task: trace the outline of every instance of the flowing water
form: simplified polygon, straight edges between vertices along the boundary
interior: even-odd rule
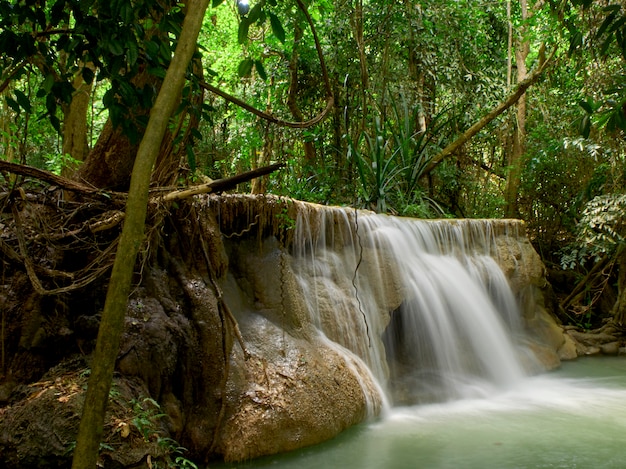
[[[294,247],[294,268],[307,303],[311,320],[325,337],[365,363],[380,386],[386,401],[383,414],[323,444],[291,453],[223,467],[260,468],[452,468],[626,468],[626,361],[620,358],[594,358],[567,363],[557,372],[533,376],[528,373],[530,358],[524,343],[518,304],[497,261],[498,249],[492,224],[484,221],[445,222],[422,222],[338,210],[301,215],[297,223]]]
[[[520,314],[517,303],[497,260],[496,241],[490,221],[423,221],[368,214],[332,210],[315,213],[316,218],[305,212],[298,221],[294,263],[313,323],[328,337],[363,359],[379,382],[392,406],[484,396],[517,385],[525,375],[521,359],[526,350],[513,339],[521,333]]]

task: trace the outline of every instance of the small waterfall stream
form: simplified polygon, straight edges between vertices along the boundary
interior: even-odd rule
[[[396,218],[364,212],[337,210],[299,212],[294,239],[294,267],[306,299],[312,322],[330,339],[354,353],[367,363],[393,406],[487,396],[518,384],[526,376],[515,340],[521,334],[520,313],[516,301],[496,258],[497,252],[492,223],[484,220],[430,221]]]
[[[623,434],[626,427],[626,364],[621,356],[564,361],[560,369],[549,374],[540,373],[560,366],[561,353],[568,352],[566,336],[545,309],[543,265],[525,235],[523,222],[507,220],[411,220],[273,198],[258,199],[230,196],[219,215],[228,244],[230,289],[225,294],[238,313],[243,336],[249,349],[261,358],[245,361],[237,347],[233,347],[234,365],[239,367],[232,385],[236,396],[243,396],[238,419],[229,428],[236,442],[243,441],[246,451],[281,436],[296,451],[223,467],[317,468],[321,465],[352,468],[408,467],[449,468],[623,467]],[[313,433],[321,420],[334,429],[337,419],[347,415],[361,423],[311,448],[284,435],[286,429],[300,438]],[[251,420],[253,433],[246,438],[240,429]],[[354,402],[351,413],[341,411]]]

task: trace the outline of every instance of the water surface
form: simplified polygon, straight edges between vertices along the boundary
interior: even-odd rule
[[[263,458],[245,463],[219,466],[225,468],[347,468],[378,469],[382,468],[467,469],[512,468],[518,469],[537,468],[623,469],[626,465],[626,357],[592,357],[564,363],[561,369],[553,373],[527,378],[513,389],[498,392],[487,398],[457,400],[452,402],[394,408],[378,420],[352,428],[329,442],[287,454]]]

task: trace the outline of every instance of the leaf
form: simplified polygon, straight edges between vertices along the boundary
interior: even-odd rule
[[[41,85],[41,89],[45,90],[46,94],[50,92],[54,84],[54,77],[52,74],[48,74]]]
[[[94,72],[91,68],[87,67],[83,67],[81,71],[82,77],[85,82],[85,83],[90,84],[93,82],[94,76]]]
[[[192,145],[187,145],[186,149],[187,159],[189,166],[190,169],[192,173],[195,173],[196,169],[196,156]]]
[[[131,2],[125,2],[121,5],[120,10],[120,18],[121,16],[123,22],[129,25],[133,23],[134,17],[134,10],[132,5]]]
[[[139,49],[136,40],[133,38],[128,42],[127,47],[128,45],[127,55],[126,53],[128,64],[131,65],[131,66],[135,64],[138,58],[139,54]]]
[[[213,0],[212,3],[212,7],[214,8],[218,6],[224,2],[224,0]]]
[[[250,25],[257,21],[261,17],[262,9],[262,4],[258,3],[260,4],[255,5],[250,11],[248,15],[248,20],[250,21]]]
[[[609,5],[602,8],[603,11],[610,12],[616,12],[621,10],[621,6],[619,5],[613,4],[615,5]]]
[[[284,44],[286,36],[285,31],[280,21],[276,15],[270,12],[269,14],[270,18],[270,22],[273,34],[275,35],[280,42]]]
[[[598,38],[602,36],[610,25],[615,19],[617,12],[614,11],[607,16],[598,30],[596,34],[596,38]]]
[[[46,97],[46,108],[51,117],[55,115],[56,111],[56,107],[57,107],[55,98],[52,94],[48,94]]]
[[[247,42],[249,29],[250,24],[248,19],[247,18],[243,18],[239,24],[238,33],[238,43],[240,44],[244,44]]]
[[[12,110],[18,114],[21,112],[21,109],[18,103],[12,98],[8,96],[6,96],[5,99],[7,104]]]
[[[27,113],[31,113],[31,106],[29,98],[21,91],[16,89],[15,88],[14,93],[19,104]]]
[[[578,102],[579,106],[583,108],[587,114],[593,114],[594,111],[590,103],[584,100],[582,100]]]
[[[194,128],[192,128],[191,130],[191,134],[195,140],[203,140],[203,135],[198,129]]]
[[[255,62],[254,60],[254,65],[260,78],[265,81],[266,79],[267,81],[267,75],[264,67],[262,62],[260,60],[256,60]]]
[[[583,36],[581,32],[577,30],[570,36],[570,46],[568,52],[569,55],[572,55],[575,51],[581,47],[582,47],[583,41]]]
[[[122,44],[121,41],[119,41],[115,39],[110,39],[108,43],[108,49],[113,55],[118,56],[122,55],[124,53],[124,49]]]
[[[578,125],[578,130],[579,134],[585,138],[585,139],[590,137],[589,136],[591,131],[591,122],[590,115],[586,114],[580,118]]]
[[[252,59],[248,58],[241,61],[238,67],[238,74],[240,78],[248,77],[252,74],[251,73],[254,62]]]

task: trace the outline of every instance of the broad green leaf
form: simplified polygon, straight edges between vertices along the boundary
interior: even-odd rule
[[[277,37],[281,43],[284,43],[286,38],[285,31],[280,21],[276,15],[270,12],[269,14],[270,18],[270,22],[273,34]]]
[[[260,60],[256,60],[254,63],[256,69],[259,76],[263,81],[267,80],[267,75],[263,64]]]
[[[191,134],[195,139],[199,140],[203,140],[203,135],[198,129],[194,128],[191,129]]]
[[[603,7],[603,11],[610,12],[614,12],[622,10],[620,5],[612,4],[614,5],[610,5]]]
[[[31,106],[29,98],[21,91],[15,88],[14,93],[19,104],[27,113],[31,113]]]
[[[600,38],[615,19],[617,14],[615,11],[614,11],[607,16],[598,30],[596,34],[596,37]]]
[[[51,74],[47,74],[41,86],[42,89],[46,91],[46,94],[50,92],[54,84],[54,76]]]
[[[252,59],[248,58],[241,61],[238,67],[238,74],[240,78],[248,77],[252,74],[251,73],[254,62]]]
[[[214,8],[218,6],[224,2],[224,0],[213,0],[212,3],[212,7]]]
[[[127,44],[128,48],[126,53],[128,64],[132,66],[133,65],[135,64],[138,58],[139,54],[139,48],[134,38],[132,38]]]
[[[248,19],[250,23],[251,24],[252,24],[257,21],[261,17],[262,9],[262,5],[260,2],[259,4],[255,5],[250,11],[248,15]]]
[[[248,38],[249,26],[250,24],[248,19],[246,18],[242,18],[241,22],[239,23],[238,32],[238,43],[240,44],[244,44],[246,43]]]
[[[49,93],[46,97],[46,108],[48,112],[50,115],[54,115],[56,112],[56,101],[53,95]]]
[[[118,40],[113,38],[109,40],[108,45],[108,49],[113,55],[118,56],[122,55],[124,52],[123,44]]]
[[[81,73],[82,77],[85,82],[85,83],[90,84],[93,82],[94,76],[94,72],[91,68],[87,67],[83,67],[81,71]]]
[[[584,115],[580,120],[579,128],[579,132],[584,138],[588,138],[590,134],[591,128],[591,123],[590,116],[588,115]]]
[[[192,145],[187,145],[186,148],[187,160],[191,171],[193,174],[196,170],[196,157],[194,149]]]
[[[582,100],[578,102],[579,106],[583,108],[587,114],[593,114],[594,111],[590,103],[584,100]]]
[[[121,18],[124,23],[129,24],[129,25],[133,23],[134,17],[134,12],[133,5],[129,2],[125,2],[121,5],[120,14]]]
[[[21,109],[18,103],[12,98],[6,95],[5,100],[6,101],[8,106],[15,112],[18,114],[21,112]]]

